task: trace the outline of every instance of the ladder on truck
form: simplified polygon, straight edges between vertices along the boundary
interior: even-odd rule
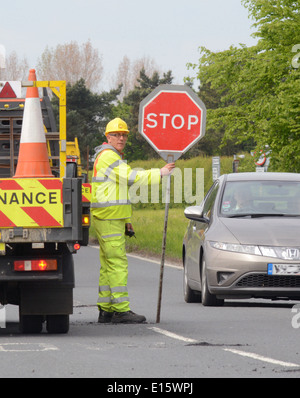
[[[43,95],[41,99],[41,107],[49,157],[50,166],[54,176],[63,178],[66,174],[66,85],[65,81],[37,81],[35,82],[22,82],[22,87],[34,86],[43,88]],[[6,178],[13,177],[15,172],[18,158],[20,140],[23,116],[24,110],[25,98],[19,98],[10,96],[13,90],[7,90],[8,97],[4,95],[0,96],[0,178]],[[47,88],[51,89],[54,94],[59,98],[59,133],[57,130],[56,123]]]

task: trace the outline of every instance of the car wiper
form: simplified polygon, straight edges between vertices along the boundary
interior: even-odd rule
[[[236,214],[228,216],[228,218],[232,218],[247,217],[255,218],[266,217],[299,217],[299,215],[293,214],[274,213],[239,213],[241,214]]]
[[[253,218],[266,217],[282,217],[286,216],[286,214],[280,213],[254,213],[256,214],[251,214],[252,219]]]
[[[252,215],[253,214],[241,213],[240,214],[236,214],[227,216],[227,218],[232,218],[247,217],[251,217]]]

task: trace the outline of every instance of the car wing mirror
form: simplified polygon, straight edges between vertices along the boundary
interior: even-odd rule
[[[184,210],[184,213],[185,217],[191,220],[207,223],[208,223],[211,221],[203,215],[203,207],[201,206],[190,206]]]

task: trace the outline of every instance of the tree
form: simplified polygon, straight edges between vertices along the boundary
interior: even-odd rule
[[[86,87],[91,90],[96,90],[102,78],[103,74],[102,58],[99,54],[98,50],[93,48],[90,41],[88,41],[80,46],[76,41],[71,41],[70,43],[57,45],[55,49],[47,47],[46,48],[38,60],[37,67],[38,74],[41,80],[66,80],[69,84],[73,85],[82,78],[85,82]]]
[[[230,140],[236,143],[253,144],[258,154],[267,144],[272,152],[272,168],[277,170],[300,171],[300,129],[299,125],[300,109],[300,69],[294,67],[292,62],[294,55],[292,51],[295,45],[300,42],[300,16],[299,12],[300,0],[244,0],[243,4],[249,9],[250,16],[255,20],[254,26],[258,29],[254,36],[258,38],[257,45],[250,47],[243,45],[232,47],[225,51],[216,53],[202,47],[198,68],[198,77],[200,81],[200,88],[209,85],[215,91],[219,98],[219,103],[217,108],[209,110],[207,117],[207,127],[218,131],[224,129],[223,143]]]
[[[122,84],[122,89],[119,100],[122,101],[122,100],[128,93],[130,91],[132,78],[131,75],[131,63],[128,57],[124,56],[118,68],[116,81],[118,85]]]
[[[122,115],[124,119],[128,124],[130,129],[130,132],[125,150],[126,158],[129,161],[140,159],[147,159],[159,156],[138,132],[138,126],[139,108],[140,102],[158,86],[162,84],[171,84],[173,79],[171,71],[164,73],[161,79],[158,72],[154,72],[151,77],[148,76],[143,68],[140,72],[140,76],[134,89],[130,91],[124,99],[122,104],[115,108],[114,112],[116,116]]]
[[[113,110],[115,106],[116,99],[120,92],[120,88],[99,94],[93,93],[87,88],[84,80],[82,78],[73,85],[68,82],[66,90],[67,102],[67,139],[71,141],[76,137],[78,138],[79,145],[81,153],[86,153],[89,146],[90,155],[94,155],[94,148],[100,145],[105,139],[104,133],[106,124],[113,116]],[[53,108],[56,115],[58,115],[58,100],[56,97],[52,99]]]
[[[28,77],[29,68],[27,60],[24,56],[24,58],[20,60],[17,55],[18,54],[14,51],[5,57],[5,68],[1,69],[0,67],[0,80],[7,81],[19,81],[26,80]]]
[[[116,82],[117,86],[122,85],[122,91],[119,97],[120,102],[128,95],[131,90],[133,90],[138,81],[140,75],[140,71],[144,70],[147,75],[151,76],[155,72],[160,73],[159,69],[154,60],[148,57],[144,57],[137,59],[133,62],[126,56],[125,56],[119,65],[117,73]]]
[[[229,138],[225,141],[223,139],[225,132],[224,127],[211,124],[208,124],[205,136],[185,154],[182,157],[186,159],[202,155],[211,156],[215,155],[224,156],[230,156],[237,153],[249,150],[250,151],[255,145],[251,139],[245,143],[239,143]],[[215,110],[221,107],[220,97],[216,89],[212,88],[212,84],[203,79],[201,81],[201,87],[198,95],[204,103],[207,109],[208,117],[208,122],[210,121],[210,114],[212,110]],[[186,80],[186,84],[193,83],[191,79]]]

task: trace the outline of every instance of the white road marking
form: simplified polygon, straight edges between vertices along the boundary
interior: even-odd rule
[[[288,362],[285,362],[256,354],[229,348],[224,348],[224,351],[227,351],[241,356],[246,357],[265,362],[285,367],[300,367],[300,365]]]
[[[33,352],[50,351],[59,350],[57,347],[46,343],[4,343],[0,344],[0,352]]]
[[[257,360],[273,364],[274,365],[278,365],[284,367],[300,367],[300,365],[298,364],[287,362],[282,361],[263,356],[257,354],[239,350],[228,348],[223,348],[223,350],[235,354]],[[153,330],[153,331],[161,334],[171,338],[186,342],[187,343],[198,343],[199,341],[176,334],[157,327],[150,327],[147,329]]]
[[[147,329],[150,329],[156,332],[164,335],[168,337],[183,341],[189,343],[197,343],[198,341],[193,339],[187,338],[171,332],[155,327],[150,327]]]
[[[138,259],[140,259],[145,261],[150,262],[161,265],[161,261],[152,259],[150,258],[138,256],[139,255],[129,254],[127,252],[127,256],[130,257],[132,257]],[[183,270],[183,266],[178,265],[166,262],[163,264],[168,267],[175,268],[181,270]]]

